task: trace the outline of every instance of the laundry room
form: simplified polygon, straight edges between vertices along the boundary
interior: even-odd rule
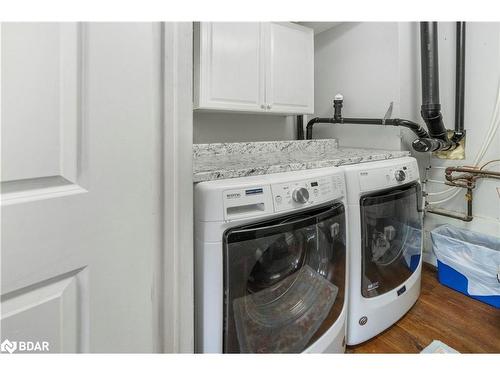
[[[344,195],[324,182],[302,180],[308,171],[345,170],[349,283],[347,297],[346,339],[338,347],[321,346],[321,339],[311,332],[313,338],[298,351],[330,351],[351,353],[416,353],[424,350],[450,350],[460,352],[499,352],[499,133],[500,24],[475,22],[305,22],[285,25],[260,24],[261,30],[270,29],[276,51],[287,51],[270,64],[271,72],[266,74],[265,104],[259,108],[258,84],[250,95],[225,100],[223,95],[242,94],[248,75],[241,75],[239,64],[231,83],[240,78],[242,84],[233,86],[236,92],[217,85],[217,67],[202,67],[211,53],[212,61],[223,61],[225,65],[238,58],[233,51],[217,56],[217,32],[222,40],[231,34],[235,39],[241,24],[200,24],[195,26],[195,108],[194,117],[195,257],[201,257],[198,283],[195,278],[199,352],[274,352],[269,341],[261,347],[238,331],[241,348],[228,341],[234,324],[235,330],[244,329],[239,320],[258,313],[247,309],[248,316],[227,316],[236,313],[229,307],[223,311],[209,308],[213,302],[213,288],[221,274],[235,263],[241,268],[235,272],[252,284],[257,276],[277,279],[292,272],[276,265],[283,261],[279,252],[287,244],[295,251],[299,238],[285,228],[275,244],[249,243],[254,252],[253,265],[243,265],[242,260],[223,260],[231,255],[224,232],[240,223],[256,229],[260,220],[267,226],[270,205],[276,212],[290,212],[282,217],[285,223],[294,219],[290,210],[308,205],[323,205],[325,200]],[[290,44],[280,50],[278,38],[291,28],[295,33],[311,34],[301,46],[290,31]],[[228,326],[216,328],[205,323],[222,313]],[[307,65],[313,71],[314,87],[307,77],[300,77]],[[286,94],[271,86],[288,79]],[[219,241],[211,256],[203,243]],[[214,293],[221,298],[215,305],[234,304],[231,300],[222,301],[222,289]],[[220,253],[219,266],[204,263]],[[250,303],[252,296],[266,295],[249,289],[245,293]],[[223,280],[224,293],[229,293],[231,278]],[[265,275],[263,267],[267,263],[268,273],[276,266],[281,272]],[[291,259],[297,264],[307,262],[307,255]],[[276,65],[285,60],[288,75]],[[232,65],[220,68],[226,78]],[[331,197],[323,199],[323,191],[335,191]],[[281,185],[285,175],[290,181],[289,185]],[[300,61],[300,69],[293,71],[293,64]],[[220,207],[220,218],[212,213]],[[220,221],[218,233],[213,221]],[[280,338],[280,329],[271,333]]]
[[[351,13],[327,18],[304,14],[223,18],[209,12],[173,20],[158,12],[154,21],[85,21],[77,15],[63,21],[14,19],[1,21],[1,300],[0,349],[1,353],[119,353],[190,354],[189,358],[235,358],[227,354],[315,354],[341,361],[367,357],[358,354],[488,354],[496,367],[500,357],[500,19],[467,17],[462,13],[440,17],[406,15],[353,17]],[[240,355],[241,359],[269,357]]]

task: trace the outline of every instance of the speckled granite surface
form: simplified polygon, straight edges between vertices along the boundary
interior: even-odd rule
[[[225,143],[217,144],[198,144],[193,146],[194,159],[193,181],[195,182],[284,172],[352,164],[403,157],[411,155],[408,151],[393,151],[369,149],[345,148],[339,148],[338,143],[334,138],[325,140],[290,141],[278,142]]]
[[[326,152],[334,150],[338,148],[338,141],[335,139],[322,139],[318,140],[306,140],[284,141],[252,142],[230,143],[193,144],[193,157],[195,158],[220,156],[236,154],[239,155],[246,154],[286,152]]]

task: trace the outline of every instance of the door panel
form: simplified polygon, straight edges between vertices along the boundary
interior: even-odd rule
[[[288,23],[265,23],[268,30],[268,38],[266,57],[267,64],[266,91],[266,102],[271,105],[270,112],[305,113],[313,113],[314,109],[314,38],[312,29]]]
[[[206,22],[200,24],[201,32],[201,78],[200,87],[202,91],[199,100],[199,108],[227,109],[247,111],[262,111],[261,104],[263,103],[264,87],[262,36],[261,24],[256,22],[239,23],[219,22]]]
[[[77,68],[81,44],[78,26],[73,23],[63,24],[53,23],[9,24],[2,25],[2,156],[3,160],[1,182],[53,176],[62,176],[73,183],[76,177],[78,118],[77,108],[79,79]]]
[[[157,321],[153,319],[156,267],[160,246],[160,154],[161,125],[158,119],[160,83],[160,26],[151,23],[29,24],[4,24],[2,28],[2,78],[7,80],[2,89],[2,131],[9,146],[2,153],[2,262],[1,266],[2,322],[2,340],[21,341],[27,337],[49,341],[51,352],[152,352],[158,347]]]
[[[78,273],[67,277],[15,292],[2,297],[2,317],[1,324],[2,336],[11,340],[46,342],[46,348],[51,352],[62,352],[71,353],[85,351],[88,341],[88,332],[85,328],[88,323],[88,317],[83,310],[87,302],[84,297],[78,297],[79,289],[85,289],[87,285],[82,284],[82,276],[79,272],[86,272],[80,269]]]

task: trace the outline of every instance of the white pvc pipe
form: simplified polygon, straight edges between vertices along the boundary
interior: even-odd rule
[[[429,182],[442,184],[446,184],[446,182],[444,181],[431,179],[427,179],[426,182]]]

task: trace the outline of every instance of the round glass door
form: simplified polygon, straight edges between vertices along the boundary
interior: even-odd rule
[[[345,232],[344,209],[341,204],[297,216],[287,217],[250,226],[231,229],[225,235],[225,313],[224,346],[225,352],[269,353],[290,352],[301,352],[334,322],[342,310],[345,279]]]
[[[362,295],[369,298],[380,295],[396,288],[412,275],[420,262],[422,241],[421,236],[421,214],[419,208],[419,202],[420,196],[417,184],[372,195],[361,198],[362,254]]]

